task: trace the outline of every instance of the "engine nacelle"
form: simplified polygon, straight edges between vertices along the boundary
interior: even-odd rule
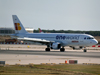
[[[50,49],[60,49],[61,48],[61,44],[56,42],[57,43],[52,43],[50,47],[52,48]]]
[[[72,50],[78,50],[83,48],[83,46],[69,46],[74,49]]]

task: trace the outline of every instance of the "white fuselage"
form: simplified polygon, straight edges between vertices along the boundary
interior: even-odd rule
[[[99,42],[95,39],[94,38],[94,37],[90,35],[86,34],[73,34],[67,33],[69,34],[61,33],[29,33],[21,34],[21,33],[16,36],[22,37],[33,38],[43,39],[51,41],[59,42],[63,45],[61,46],[91,46],[96,44]]]

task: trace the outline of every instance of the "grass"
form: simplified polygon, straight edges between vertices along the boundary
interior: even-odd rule
[[[100,65],[80,65],[74,64],[76,65],[71,64],[73,65],[34,65],[20,66],[15,66],[17,65],[13,66],[4,66],[0,67],[0,75],[96,75],[100,74]]]

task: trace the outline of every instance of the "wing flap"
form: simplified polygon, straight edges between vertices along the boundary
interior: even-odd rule
[[[54,41],[45,40],[45,39],[32,38],[17,38],[18,40],[25,41],[36,42],[46,44],[54,42]]]

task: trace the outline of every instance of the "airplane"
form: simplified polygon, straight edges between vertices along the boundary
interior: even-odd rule
[[[74,46],[68,46],[70,47],[74,50],[80,50],[78,49],[82,48],[84,47]],[[44,33],[39,27],[38,29],[39,33]]]
[[[12,15],[14,25],[15,29],[15,34],[10,35],[14,37],[12,38],[17,38],[17,39],[25,42],[29,42],[40,43],[42,45],[47,45],[47,49],[46,47],[45,51],[50,51],[50,49],[52,49],[56,50],[60,49],[61,52],[64,52],[65,50],[65,48],[63,47],[68,46],[69,46],[73,48],[73,49],[77,48],[75,49],[79,48],[80,49],[84,48],[84,52],[88,51],[87,50],[86,47],[89,46],[96,45],[98,42],[94,37],[88,34],[83,34],[69,33],[28,33],[25,29],[20,21],[16,15]]]
[[[45,33],[39,28],[38,27],[39,33]]]

